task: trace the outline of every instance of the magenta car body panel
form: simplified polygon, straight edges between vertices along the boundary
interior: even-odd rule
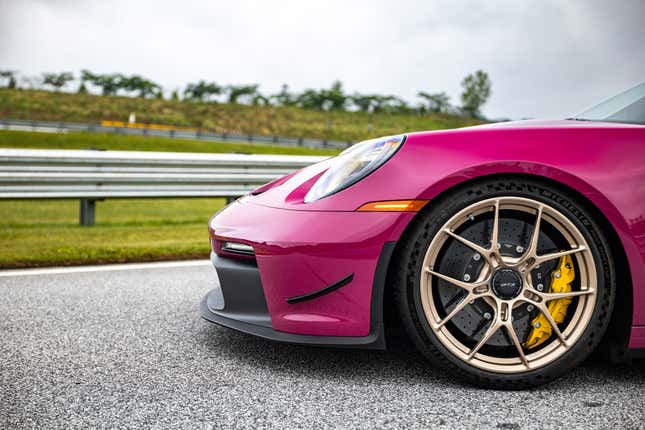
[[[382,304],[373,290],[381,287],[389,259],[383,249],[396,243],[415,214],[411,212],[356,212],[363,204],[375,201],[421,199],[430,201],[457,184],[481,177],[502,174],[519,174],[541,177],[567,186],[585,197],[605,218],[616,233],[626,257],[631,281],[632,306],[630,348],[645,348],[645,179],[645,126],[611,123],[564,120],[560,121],[525,121],[411,134],[391,159],[359,182],[323,199],[305,203],[304,196],[328,167],[325,162],[310,166],[256,195],[246,197],[222,210],[210,222],[214,259],[244,259],[221,250],[221,244],[228,240],[252,245],[270,321],[263,333],[254,332],[251,326],[238,327],[215,315],[219,311],[202,306],[203,315],[210,320],[278,340],[312,343],[327,343],[319,339],[330,335],[329,344],[339,344],[342,337],[355,338],[348,344],[367,345],[379,336],[373,333],[382,323]],[[324,289],[351,275],[349,283],[311,300],[289,303],[289,299]],[[359,342],[359,338],[372,336],[371,341]],[[625,287],[617,293],[627,294],[629,289]],[[281,333],[297,335],[282,338]]]
[[[396,213],[313,212],[299,213],[290,210],[269,208],[251,203],[235,203],[213,219],[217,229],[212,237],[216,239],[232,240],[253,245],[272,324],[276,330],[300,334],[331,336],[368,336],[370,329],[371,288],[378,258],[384,243],[396,240],[414,214],[408,213],[403,215]],[[321,289],[353,273],[353,281],[343,288],[314,300],[289,305],[285,298],[298,296]]]

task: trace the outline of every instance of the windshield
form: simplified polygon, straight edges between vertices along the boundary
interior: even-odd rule
[[[638,124],[645,124],[645,82],[608,99],[595,106],[588,109],[572,117],[571,119],[578,120],[616,122]]]

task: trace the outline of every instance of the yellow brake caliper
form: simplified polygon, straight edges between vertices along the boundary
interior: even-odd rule
[[[575,273],[571,257],[568,255],[560,258],[557,270],[552,273],[551,292],[556,293],[571,292],[571,284],[575,278]],[[552,335],[552,328],[549,322],[542,312],[532,320],[531,324],[532,328],[527,339],[523,345],[528,349],[534,348],[547,340]],[[563,298],[548,302],[548,310],[554,321],[558,324],[562,323],[565,319],[568,308],[573,298]]]

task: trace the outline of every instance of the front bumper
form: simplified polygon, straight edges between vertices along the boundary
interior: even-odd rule
[[[220,255],[213,253],[212,260],[219,279],[219,286],[202,301],[201,312],[205,319],[225,326],[273,340],[295,343],[383,348],[384,344],[382,329],[382,299],[388,265],[397,239],[414,214],[406,213],[308,212],[273,208],[247,203],[234,203],[211,220],[211,240],[214,248]],[[253,257],[240,258],[222,253],[218,245],[223,241],[233,241],[251,245],[255,253]],[[293,301],[294,297],[307,299]]]
[[[200,307],[201,316],[210,322],[269,340],[294,344],[372,349],[385,349],[385,340],[382,316],[382,305],[384,285],[387,268],[395,243],[389,243],[383,248],[373,290],[372,306],[373,314],[370,319],[370,333],[366,336],[326,336],[289,333],[275,330],[272,326],[257,267],[247,262],[230,260],[211,253],[211,260],[218,274],[218,285],[203,298]],[[225,287],[220,283],[223,278]]]

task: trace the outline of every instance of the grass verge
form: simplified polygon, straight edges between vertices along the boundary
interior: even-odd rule
[[[37,201],[0,201],[0,268],[15,268],[60,265],[71,265],[183,259],[208,257],[209,245],[207,225],[209,218],[226,203],[224,199],[210,198],[193,199],[150,199],[135,200],[119,199],[97,202],[96,227],[82,227],[78,225],[79,202],[75,200]]]
[[[303,155],[336,155],[340,150],[330,149],[304,148],[296,148],[280,146],[241,144],[185,140],[146,136],[127,136],[111,134],[97,134],[77,132],[69,133],[48,133],[0,130],[0,147],[9,148],[56,149],[89,149],[141,151],[184,152],[209,153],[232,153]]]

